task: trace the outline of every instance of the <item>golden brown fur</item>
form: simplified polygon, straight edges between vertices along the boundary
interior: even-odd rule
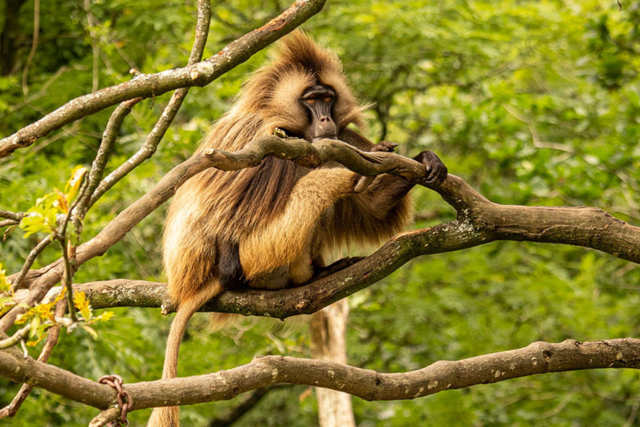
[[[399,178],[385,175],[375,179],[366,192],[357,195],[352,192],[357,175],[341,167],[327,167],[309,171],[291,162],[268,157],[259,167],[231,172],[209,169],[194,177],[179,189],[169,210],[164,235],[163,251],[170,296],[179,308],[168,339],[163,378],[176,377],[179,344],[189,319],[202,304],[223,291],[219,278],[234,260],[227,260],[229,248],[237,250],[244,277],[253,288],[277,288],[305,283],[312,277],[314,267],[324,267],[323,255],[348,246],[355,247],[380,243],[401,230],[410,218],[410,203],[406,195],[412,185]],[[210,147],[233,151],[241,149],[254,138],[272,133],[277,126],[294,135],[305,137],[309,123],[308,115],[298,101],[305,88],[318,84],[331,86],[337,94],[332,112],[339,139],[366,150],[372,149],[372,144],[354,131],[347,129],[348,124],[362,125],[361,111],[342,72],[341,64],[335,55],[320,48],[302,32],[295,32],[280,42],[278,52],[271,64],[262,68],[246,82],[233,108],[221,118],[202,143],[199,150]],[[154,427],[174,427],[178,425],[178,408],[156,408],[148,424]]]

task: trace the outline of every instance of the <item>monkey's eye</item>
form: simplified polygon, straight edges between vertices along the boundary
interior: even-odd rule
[[[324,101],[327,103],[331,102],[333,98],[331,97],[326,97],[325,96]]]
[[[316,99],[314,98],[309,98],[304,101],[308,103],[308,104],[312,104],[315,103]]]

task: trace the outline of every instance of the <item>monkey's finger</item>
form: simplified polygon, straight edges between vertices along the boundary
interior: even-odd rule
[[[447,168],[443,164],[439,164],[435,169],[434,173],[429,182],[431,184],[439,184],[443,182],[446,178],[448,174]]]

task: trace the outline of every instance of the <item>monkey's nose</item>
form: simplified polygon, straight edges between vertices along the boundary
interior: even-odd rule
[[[337,136],[337,130],[336,126],[334,122],[330,116],[320,116],[313,124],[313,137],[312,142],[315,142],[321,139],[335,139]]]

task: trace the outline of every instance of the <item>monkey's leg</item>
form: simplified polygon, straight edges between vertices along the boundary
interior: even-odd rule
[[[352,194],[356,174],[346,169],[335,168],[314,170],[303,177],[295,184],[284,211],[276,218],[265,226],[252,232],[249,236],[240,242],[240,260],[247,279],[252,279],[284,265],[290,266],[290,278],[295,283],[304,283],[312,276],[313,270],[311,263],[311,242],[316,231],[323,212],[334,205],[339,200]]]
[[[239,250],[239,243],[219,242],[218,245],[218,269],[220,277],[220,285],[223,290],[232,290],[246,288],[248,284],[245,278],[240,261]]]

